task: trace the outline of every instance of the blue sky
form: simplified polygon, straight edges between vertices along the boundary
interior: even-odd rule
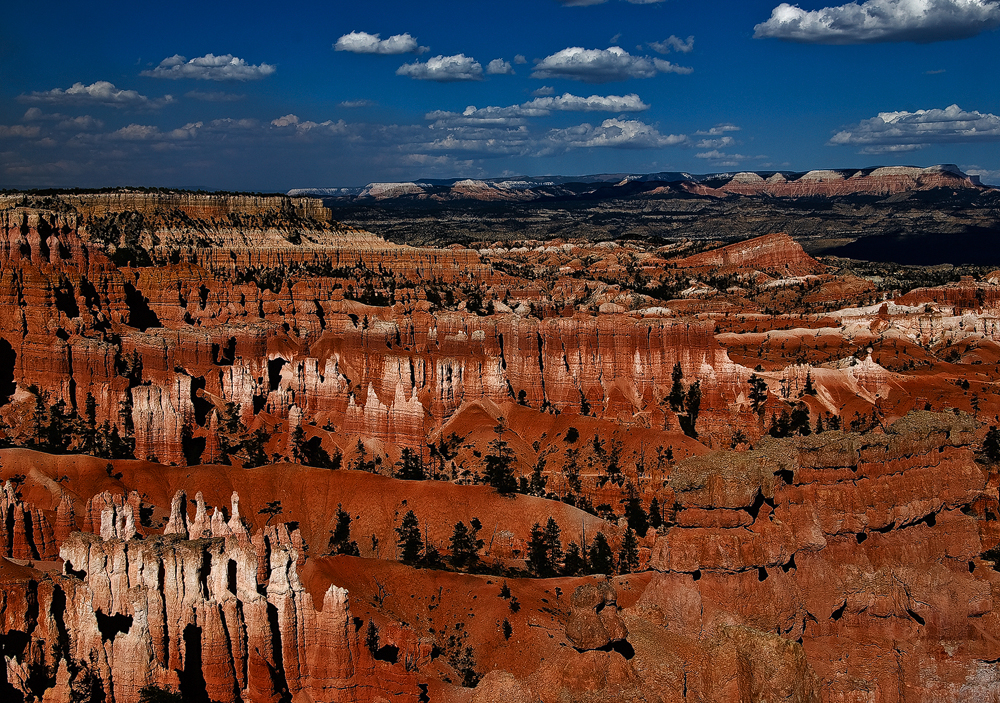
[[[67,2],[7,7],[0,32],[0,185],[8,187],[134,185],[266,190],[431,178],[683,170],[694,172],[956,163],[992,182],[1000,181],[1000,100],[997,91],[999,0],[870,0],[853,4],[760,2],[698,3],[681,0],[514,0],[486,3],[439,0],[431,5],[408,2],[262,4]]]

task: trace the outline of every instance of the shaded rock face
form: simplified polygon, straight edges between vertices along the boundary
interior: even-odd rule
[[[358,638],[346,591],[331,584],[318,605],[297,579],[297,554],[287,532],[262,536],[260,542],[267,560],[264,582],[258,581],[260,553],[244,530],[219,522],[222,535],[216,535],[216,526],[205,527],[205,538],[189,540],[182,533],[136,540],[134,531],[126,528],[123,539],[116,524],[116,505],[109,505],[102,510],[102,531],[108,538],[76,531],[61,545],[66,575],[43,579],[39,573],[17,573],[0,612],[5,633],[24,633],[17,656],[7,660],[7,685],[35,696],[44,688],[46,701],[68,701],[82,689],[99,691],[109,703],[137,702],[141,689],[149,685],[178,689],[185,700],[240,701],[277,701],[301,695],[308,700],[370,700],[382,697],[415,702],[420,693],[411,674],[377,664]],[[416,665],[426,653],[400,642],[405,656]],[[37,671],[54,672],[54,680],[38,681]],[[239,522],[235,496],[233,518]]]
[[[577,650],[581,651],[602,649],[626,640],[628,632],[618,613],[615,590],[609,583],[588,584],[577,587],[572,596],[572,610],[566,625],[567,636]]]
[[[860,693],[855,675],[865,679],[864,689],[877,700],[972,701],[1000,695],[1000,673],[986,665],[1000,656],[1000,642],[990,634],[997,620],[994,597],[1000,577],[980,555],[998,542],[991,523],[975,519],[976,505],[996,505],[995,489],[985,489],[987,479],[967,448],[975,426],[971,418],[913,412],[883,434],[862,437],[833,432],[789,442],[766,442],[755,451],[739,454],[717,453],[680,462],[673,477],[678,507],[677,524],[656,539],[649,562],[657,572],[638,606],[680,636],[698,639],[723,630],[737,644],[740,700],[799,700],[792,691],[823,691],[823,700],[851,700]],[[782,635],[764,646],[755,634],[725,629],[734,624]],[[943,640],[954,643],[961,656],[939,657]],[[744,515],[747,520],[725,522],[717,513]],[[793,664],[772,671],[771,656]],[[782,648],[801,642],[801,652],[781,654]],[[803,675],[806,659],[816,675]]]

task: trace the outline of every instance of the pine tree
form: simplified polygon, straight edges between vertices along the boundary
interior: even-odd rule
[[[396,469],[395,476],[400,479],[409,480],[424,480],[425,476],[424,469],[420,455],[409,447],[402,449],[401,457],[399,461],[394,465]]]
[[[630,528],[632,529],[642,537],[645,537],[650,525],[649,517],[643,508],[637,493],[630,482],[627,488],[628,498],[624,501],[625,505],[624,513]]]
[[[817,395],[817,392],[812,381],[811,376],[811,370],[807,372],[807,376],[805,386],[803,390],[803,395]]]
[[[455,525],[450,541],[451,553],[450,563],[455,567],[474,569],[479,562],[478,550],[484,546],[483,540],[477,538],[478,530],[473,526],[471,530],[461,521]]]
[[[414,512],[410,509],[403,518],[400,526],[395,530],[398,536],[397,544],[400,550],[400,560],[407,564],[415,564],[420,560],[424,545],[420,532],[419,524]]]
[[[544,539],[547,552],[547,557],[551,572],[555,572],[559,565],[563,560],[563,552],[560,537],[561,531],[555,520],[551,516],[548,518],[544,533]]]
[[[684,411],[684,403],[685,399],[683,386],[681,382],[683,377],[682,369],[679,361],[675,363],[672,372],[672,385],[668,397],[668,401],[671,408],[674,412],[679,413]]]
[[[650,504],[648,515],[648,521],[650,526],[658,530],[662,527],[663,522],[660,505],[657,498],[654,496]]]
[[[992,463],[1000,462],[1000,429],[994,425],[987,432],[982,445],[983,452],[988,460]]]
[[[550,563],[548,559],[548,551],[545,538],[545,534],[539,523],[536,522],[533,526],[530,533],[529,541],[527,546],[528,556],[527,560],[529,568],[535,575],[542,576],[547,575],[550,570]]]
[[[614,573],[614,560],[611,548],[602,532],[598,532],[588,550],[588,555],[589,569],[590,573],[605,574],[610,574]]]
[[[636,534],[630,527],[626,531],[619,554],[619,569],[621,574],[634,572],[638,568],[639,562],[638,542],[636,538]]]
[[[688,390],[686,397],[686,401],[687,415],[678,417],[681,427],[685,435],[693,438],[697,438],[696,423],[700,408],[701,398],[700,381],[695,381]]]
[[[749,397],[751,401],[751,407],[756,414],[762,415],[767,399],[768,391],[766,382],[755,374],[752,374],[749,379],[750,391]]]
[[[570,542],[567,548],[562,573],[566,576],[573,576],[579,574],[584,568],[584,562],[582,557],[580,547],[574,542]]]
[[[534,467],[530,478],[529,489],[529,493],[534,496],[543,497],[546,495],[546,487],[548,478],[543,473],[547,462],[546,458],[540,455],[537,460]]]
[[[350,531],[351,517],[338,503],[337,516],[337,520],[334,532],[330,539],[328,551],[333,554],[353,556],[359,556],[359,549],[356,541],[350,540]]]
[[[814,430],[817,435],[825,431],[824,424],[823,426],[822,416],[818,415],[817,418],[815,428]]]
[[[513,464],[514,460],[513,453],[507,442],[503,440],[503,435],[507,429],[504,417],[499,417],[494,432],[499,436],[489,444],[491,452],[485,456],[485,476],[487,483],[503,495],[514,493],[518,486],[513,470]]]

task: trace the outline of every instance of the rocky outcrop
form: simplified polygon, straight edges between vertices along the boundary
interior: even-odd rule
[[[895,696],[902,677],[913,700],[965,701],[967,681],[976,680],[976,696],[1000,692],[1000,676],[983,676],[984,664],[1000,655],[1000,644],[976,626],[995,617],[993,595],[1000,579],[980,555],[993,544],[981,540],[981,530],[968,507],[987,494],[986,478],[967,448],[975,425],[970,419],[915,412],[891,426],[884,435],[856,436],[832,432],[796,441],[770,442],[749,453],[708,455],[681,462],[671,478],[678,507],[677,524],[657,538],[649,564],[659,572],[643,595],[641,608],[658,612],[666,627],[690,637],[703,637],[732,622],[783,636],[779,646],[798,640],[820,681],[810,687],[824,691],[824,700],[849,699],[859,691],[842,667],[861,648],[867,690],[879,696]],[[936,668],[934,650],[942,637],[956,637],[967,657]],[[768,677],[756,675],[752,688],[767,684]]]
[[[774,234],[747,241],[740,242],[702,253],[676,260],[675,265],[679,268],[710,268],[722,275],[742,270],[752,270],[773,273],[783,276],[801,276],[821,273],[826,269],[821,263],[805,253],[801,246],[785,234]]]
[[[132,512],[114,500],[101,512],[101,535],[75,532],[61,546],[66,575],[52,578],[6,565],[0,574],[12,580],[1,614],[7,639],[22,632],[21,653],[7,661],[7,684],[26,694],[40,695],[41,687],[47,701],[69,701],[82,687],[100,691],[109,703],[137,702],[142,687],[177,688],[186,700],[239,701],[277,701],[289,696],[318,700],[367,701],[381,696],[416,701],[419,696],[412,670],[377,663],[362,643],[352,620],[347,591],[331,585],[317,605],[298,581],[295,550],[288,544],[269,542],[267,580],[258,581],[258,552],[239,522],[236,496],[229,524],[220,523],[222,535],[208,522],[203,538],[188,540],[182,533],[138,539],[129,520]],[[399,642],[408,663],[417,668],[428,656],[418,643]],[[31,679],[38,668],[55,673],[52,679]]]

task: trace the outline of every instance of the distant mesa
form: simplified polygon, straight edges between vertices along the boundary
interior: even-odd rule
[[[393,183],[371,183],[362,187],[299,188],[288,191],[290,197],[307,196],[352,200],[401,201],[530,201],[551,198],[616,198],[646,195],[684,194],[708,197],[723,198],[733,195],[789,198],[864,195],[886,196],[904,192],[948,188],[985,188],[978,176],[965,174],[956,164],[941,164],[927,167],[897,166],[856,169],[825,169],[802,172],[782,171],[755,171],[727,172],[697,175],[685,172],[661,172],[645,174],[597,174],[578,176],[553,176],[474,179],[430,179]]]

